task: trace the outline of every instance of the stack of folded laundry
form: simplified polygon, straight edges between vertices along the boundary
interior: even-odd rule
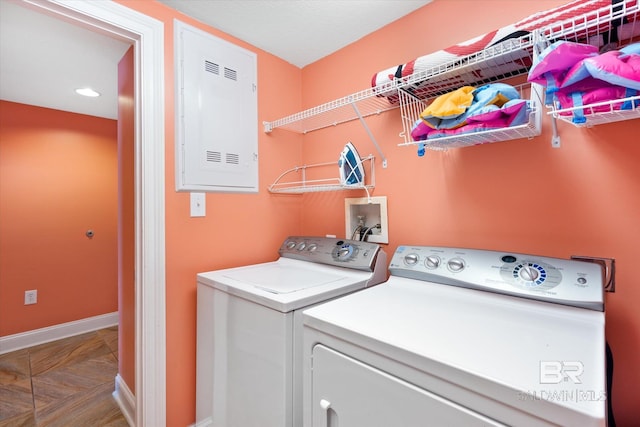
[[[416,121],[411,132],[412,140],[417,141],[489,130],[520,125],[527,122],[529,109],[528,101],[521,99],[518,90],[512,86],[504,83],[493,83],[476,88],[469,86],[465,86],[436,98],[420,115],[420,119]]]
[[[548,105],[553,105],[561,115],[572,116],[572,122],[578,124],[587,122],[585,115],[612,110],[628,110],[640,107],[640,99],[630,99],[640,94],[640,43],[635,43],[618,50],[612,50],[600,54],[595,46],[565,41],[558,41],[550,45],[536,58],[528,76],[528,81],[546,86],[546,101]],[[619,103],[609,101],[621,100]]]

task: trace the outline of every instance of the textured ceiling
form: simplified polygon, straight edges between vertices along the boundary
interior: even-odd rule
[[[432,1],[429,0],[270,0],[159,0],[159,1],[196,19],[275,55],[301,68],[342,48]]]
[[[117,119],[117,64],[128,48],[128,44],[23,6],[20,1],[0,0],[0,99],[112,119]],[[303,67],[351,43],[426,4],[432,0],[159,0],[163,3],[196,19],[283,59],[299,67]],[[98,98],[87,98],[76,95],[74,89],[89,85],[103,94]]]

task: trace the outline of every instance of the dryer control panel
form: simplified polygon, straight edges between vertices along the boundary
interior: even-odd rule
[[[604,272],[600,265],[588,262],[506,252],[444,247],[418,246],[399,246],[393,256],[389,268],[391,275],[404,277],[441,284],[470,288],[590,309],[604,311]]]
[[[380,245],[374,243],[344,239],[324,237],[302,236],[290,236],[284,242],[279,250],[279,256],[300,260],[367,271],[373,271],[376,259],[381,251]]]

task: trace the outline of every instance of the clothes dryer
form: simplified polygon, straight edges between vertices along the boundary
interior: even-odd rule
[[[607,418],[606,404],[605,327],[602,267],[592,263],[513,253],[442,247],[400,246],[390,262],[390,279],[383,285],[316,306],[304,312],[304,427],[375,427],[389,426],[420,427],[428,425],[501,426],[605,426]]]
[[[387,278],[387,256],[379,245],[367,242],[321,237],[292,236],[286,239],[279,249],[280,258],[272,262],[207,272],[197,274],[197,343],[196,418],[198,426],[233,427],[298,427],[302,425],[302,309],[384,282]]]

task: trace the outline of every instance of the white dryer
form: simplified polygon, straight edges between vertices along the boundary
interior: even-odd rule
[[[603,272],[601,266],[591,263],[504,252],[421,246],[399,246],[390,263],[390,277],[387,283],[309,309],[304,312],[304,427],[374,427],[473,426],[606,426],[606,403],[605,321],[603,309]]]
[[[377,245],[372,243],[333,238],[294,236],[286,239],[279,250],[280,258],[272,262],[201,273],[197,275],[197,343],[196,420],[198,426],[233,427],[299,427],[302,423],[302,309],[384,282],[387,278],[387,254]]]

